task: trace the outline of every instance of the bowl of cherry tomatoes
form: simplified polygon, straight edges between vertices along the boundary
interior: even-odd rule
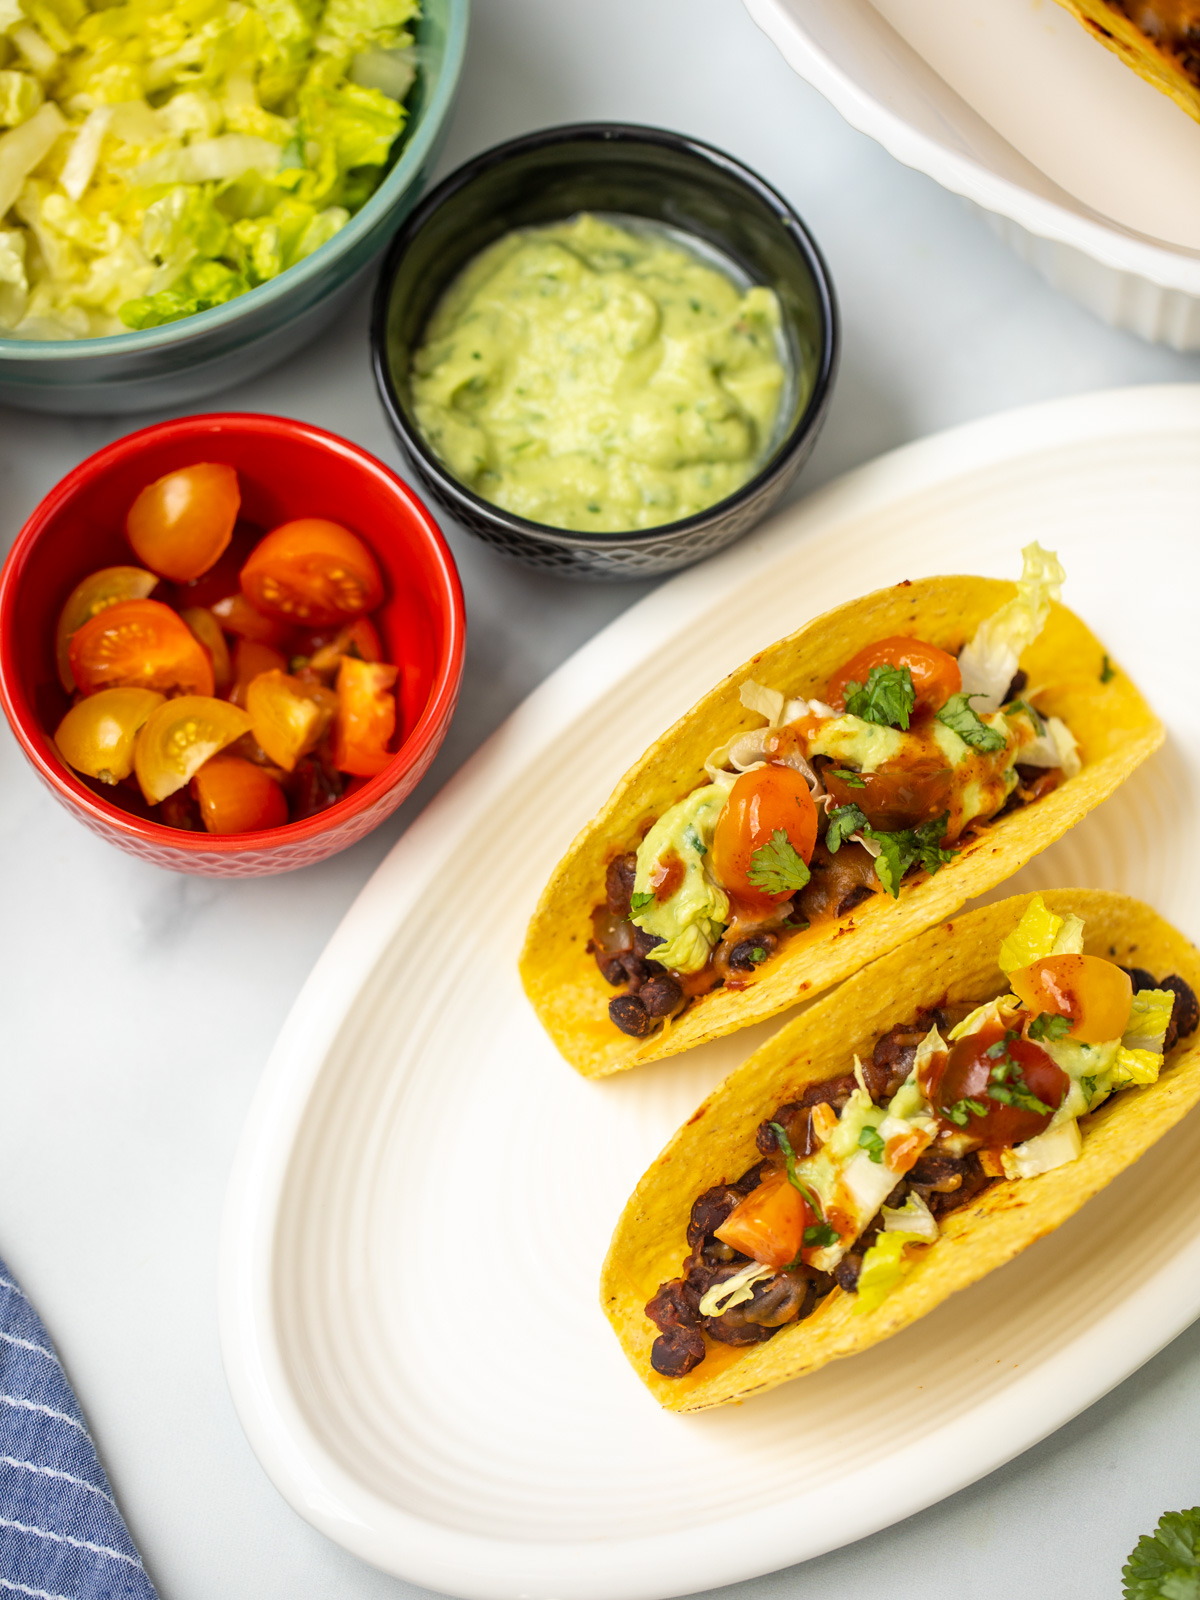
[[[0,702],[29,761],[57,799],[97,833],[131,853],[174,870],[220,876],[262,875],[313,864],[357,841],[394,811],[425,773],[445,734],[460,688],[465,639],[462,595],[453,559],[430,512],[401,480],[367,452],[321,428],[266,415],[220,414],[170,421],[129,435],[84,461],[49,494],[22,529],[0,574]]]

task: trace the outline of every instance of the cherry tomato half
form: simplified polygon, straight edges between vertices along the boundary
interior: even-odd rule
[[[224,701],[205,695],[184,695],[166,701],[149,716],[137,739],[134,755],[134,770],[147,803],[157,804],[189,783],[204,762],[248,731],[251,722],[245,712]]]
[[[64,760],[77,771],[108,784],[114,784],[129,776],[133,769],[135,743],[139,731],[150,715],[164,700],[162,693],[142,688],[111,688],[82,699],[66,713],[55,732],[55,743]]]
[[[141,687],[160,691],[210,696],[214,688],[213,666],[208,653],[177,614],[164,604],[148,599],[137,599],[112,604],[80,627],[69,640],[69,665],[76,683],[85,696],[109,687]]]
[[[230,542],[241,501],[236,470],[228,464],[199,463],[164,475],[143,489],[132,504],[126,519],[126,534],[137,556],[154,571],[177,582],[193,581],[214,565]]]
[[[394,689],[399,670],[390,664],[363,661],[348,655],[342,657],[337,680],[338,707],[334,724],[333,743],[333,763],[342,772],[369,778],[381,771],[391,758],[388,745],[396,726],[396,703]]]
[[[381,574],[370,550],[356,534],[334,522],[318,518],[304,518],[284,524],[267,535],[255,549],[241,571],[241,591],[254,606],[265,614],[312,628],[333,626],[373,610],[383,600],[384,590]]]
[[[182,619],[207,651],[213,668],[215,691],[223,696],[229,689],[233,676],[230,654],[219,622],[211,610],[203,607],[189,607],[180,613]]]
[[[946,1127],[969,1136],[982,1147],[1012,1146],[1043,1132],[1068,1091],[1069,1079],[1044,1050],[1031,1041],[1018,1037],[1011,1038],[1003,1051],[998,1048],[1006,1039],[1004,1028],[992,1026],[958,1040],[950,1050],[943,1074],[933,1094],[933,1107],[943,1118]],[[1021,1106],[1015,1099],[1007,1102],[994,1096],[1001,1091],[1020,1094],[1022,1087],[1049,1109],[1044,1113]],[[946,1118],[947,1108],[958,1108],[958,1118]]]
[[[71,591],[58,620],[55,645],[57,670],[63,687],[70,693],[76,686],[69,663],[69,646],[71,637],[86,622],[103,610],[121,601],[147,598],[160,581],[154,573],[133,566],[116,566],[103,569],[88,576]]]
[[[330,725],[338,708],[338,697],[330,690],[304,682],[278,669],[258,674],[250,683],[246,692],[246,707],[254,737],[271,760],[288,772],[293,770],[297,761],[315,747]]]
[[[1066,954],[1046,957],[1010,975],[1012,991],[1033,1014],[1045,1012],[1072,1018],[1070,1036],[1083,1043],[1098,1044],[1121,1038],[1128,1026],[1133,994],[1131,979],[1114,963],[1096,956]]]
[[[215,601],[210,607],[225,632],[285,651],[294,640],[294,628],[259,611],[240,593]]]
[[[192,781],[192,792],[199,805],[206,830],[217,835],[263,830],[284,825],[288,820],[288,807],[282,788],[267,770],[241,757],[223,752],[213,756],[200,767]]]
[[[804,777],[792,767],[768,765],[741,775],[735,782],[715,828],[712,849],[712,870],[723,887],[749,911],[764,910],[788,898],[794,889],[768,893],[750,881],[754,855],[781,830],[806,865],[811,858],[817,835],[816,807]]]
[[[234,704],[244,706],[249,685],[255,677],[267,672],[275,671],[286,673],[288,661],[278,649],[251,639],[242,638],[236,645],[233,658],[233,670],[234,680],[229,697]]]
[[[940,709],[952,695],[961,691],[962,681],[957,661],[945,651],[923,641],[894,635],[875,642],[863,648],[830,678],[826,693],[827,703],[839,711],[844,708],[845,685],[852,680],[865,685],[872,667],[886,665],[909,668],[917,704],[932,712]]]
[[[716,1231],[716,1237],[762,1264],[778,1268],[786,1265],[797,1257],[803,1246],[805,1228],[816,1222],[806,1201],[785,1175],[769,1177],[739,1203]]]
[[[854,803],[860,807],[872,827],[884,831],[913,828],[942,815],[947,810],[953,785],[953,770],[938,759],[921,760],[909,764],[887,763],[872,773],[855,774],[860,782],[852,784],[837,776],[837,768],[826,767],[823,774],[826,786],[839,805]]]

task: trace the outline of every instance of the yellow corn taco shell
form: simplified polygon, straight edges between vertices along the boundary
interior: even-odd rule
[[[908,1275],[874,1311],[859,1313],[855,1296],[836,1288],[805,1321],[786,1327],[767,1343],[746,1348],[712,1345],[704,1361],[686,1377],[669,1380],[652,1371],[649,1352],[656,1333],[643,1308],[662,1282],[678,1276],[686,1252],[685,1233],[692,1203],[703,1191],[748,1169],[759,1156],[753,1139],[758,1123],[807,1084],[845,1072],[855,1053],[866,1057],[880,1034],[944,999],[983,1003],[1007,988],[997,963],[1000,941],[1014,928],[1031,897],[1021,895],[972,912],[930,931],[871,965],[785,1027],[723,1081],[667,1146],[637,1186],[617,1226],[602,1272],[601,1301],[633,1368],[663,1406],[676,1412],[705,1409],[749,1396],[871,1347],[898,1332],[1056,1228],[1161,1137],[1200,1099],[1200,1033],[1175,1045],[1154,1085],[1121,1090],[1080,1123],[1084,1149],[1078,1160],[1034,1178],[996,1182],[967,1206],[944,1217],[940,1239],[923,1251]],[[1176,972],[1200,990],[1200,953],[1142,902],[1107,891],[1062,890],[1043,896],[1050,909],[1084,918],[1086,951],[1145,967],[1159,977]]]
[[[913,636],[956,654],[983,621],[1017,592],[1013,583],[974,577],[938,577],[890,587],[838,607],[761,652],[717,686],[671,728],[625,775],[598,816],[583,829],[557,867],[530,922],[520,965],[525,988],[540,1020],[565,1058],[587,1077],[602,1076],[665,1057],[762,1021],[825,990],[1010,876],[1110,794],[1162,742],[1163,728],[1129,677],[1119,670],[1104,674],[1107,658],[1101,644],[1071,611],[1056,603],[1042,632],[1020,659],[1041,711],[1062,718],[1078,740],[1082,770],[1049,795],[990,824],[935,875],[902,883],[898,901],[881,892],[836,921],[826,921],[791,936],[744,988],[723,987],[695,1000],[673,1023],[641,1042],[619,1032],[607,1015],[613,993],[587,949],[593,909],[605,901],[605,869],[615,855],[637,848],[648,824],[706,779],[704,762],[715,748],[763,721],[741,705],[738,691],[748,678],[790,696],[823,696],[830,675],[869,642],[893,635]]]
[[[1153,37],[1119,6],[1107,0],[1057,0],[1095,39],[1196,120],[1200,120],[1200,82],[1190,60],[1200,58],[1200,7],[1191,0],[1147,0],[1138,8],[1147,20],[1153,17],[1159,28]],[[1198,40],[1190,53],[1183,47],[1183,30],[1191,24],[1197,28]]]

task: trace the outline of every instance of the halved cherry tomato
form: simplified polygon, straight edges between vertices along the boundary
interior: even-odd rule
[[[815,1223],[816,1219],[806,1201],[785,1175],[769,1177],[739,1203],[716,1231],[717,1238],[762,1264],[778,1268],[795,1260],[803,1246],[805,1228]]]
[[[391,758],[387,746],[396,728],[396,702],[393,690],[399,670],[390,664],[362,661],[348,655],[342,657],[337,680],[337,708],[333,736],[333,760],[339,771],[369,778],[381,771]]]
[[[943,814],[947,809],[953,785],[953,769],[934,758],[905,763],[886,763],[874,772],[858,774],[859,783],[852,784],[837,776],[838,768],[826,767],[823,774],[826,787],[839,805],[858,804],[872,827],[884,831],[914,828]]]
[[[142,561],[155,572],[178,582],[192,581],[211,568],[229,544],[241,501],[236,470],[227,464],[199,463],[167,474],[146,486],[137,496],[127,515],[126,530],[131,546]]]
[[[749,911],[764,910],[788,898],[793,889],[769,893],[752,883],[749,874],[756,869],[753,857],[780,829],[806,865],[810,861],[817,837],[817,814],[805,777],[792,767],[768,765],[743,774],[735,781],[715,829],[712,848],[712,868],[720,884]]]
[[[1083,1043],[1098,1044],[1121,1038],[1128,1026],[1133,994],[1131,979],[1115,963],[1096,956],[1064,954],[1046,957],[1010,975],[1011,988],[1026,1008],[1035,1014],[1046,1012],[1073,1019],[1069,1035]]]
[[[137,739],[134,755],[134,769],[145,799],[153,806],[185,786],[207,760],[249,730],[250,720],[246,713],[225,701],[202,695],[184,695],[167,701],[150,714]]]
[[[279,670],[273,670],[257,675],[246,690],[246,706],[254,736],[271,760],[288,772],[318,743],[331,723],[338,708],[338,698],[332,691],[302,681]]]
[[[142,688],[111,688],[82,699],[68,711],[56,730],[55,742],[64,760],[77,771],[107,784],[115,784],[132,773],[136,735],[150,715],[164,700],[162,693]]]
[[[950,1050],[945,1069],[933,1095],[933,1104],[950,1131],[962,1133],[983,1147],[1012,1146],[1043,1132],[1068,1091],[1069,1079],[1045,1051],[1031,1041],[1018,1037],[1009,1039],[1004,1049],[1005,1029],[994,1025],[958,1040]],[[1014,1098],[1004,1099],[1024,1089],[1049,1109],[1044,1113],[1023,1107]],[[948,1108],[956,1108],[965,1121],[944,1117]]]
[[[154,573],[133,566],[116,566],[99,570],[83,580],[71,591],[58,620],[55,645],[57,669],[62,686],[70,693],[76,687],[69,663],[69,645],[71,637],[82,625],[103,610],[122,601],[147,598],[160,581]]]
[[[384,597],[383,580],[373,555],[361,538],[337,523],[318,518],[304,518],[284,524],[267,535],[254,550],[241,572],[241,591],[255,607],[266,614],[312,628],[332,626],[374,609]]]
[[[215,691],[223,696],[229,688],[233,677],[230,655],[221,626],[212,612],[205,607],[190,607],[180,613],[182,619],[208,652],[213,669]]]
[[[961,673],[956,659],[939,648],[920,640],[898,636],[893,636],[868,644],[833,674],[827,686],[826,697],[827,703],[839,711],[844,708],[845,685],[852,680],[865,685],[872,667],[886,665],[908,668],[912,677],[916,704],[932,712],[940,709],[952,695],[962,690]]]
[[[284,825],[288,819],[287,802],[280,784],[264,768],[236,755],[221,753],[212,757],[201,766],[192,780],[192,792],[199,804],[206,830],[217,835],[261,830]]]
[[[285,650],[293,640],[294,630],[291,626],[259,611],[240,593],[214,602],[210,608],[225,631],[238,637]]]
[[[233,703],[242,706],[246,704],[246,693],[252,680],[263,673],[274,671],[285,673],[288,665],[287,659],[279,650],[251,639],[242,638],[236,645],[233,658],[234,681],[229,696]]]
[[[69,665],[75,681],[85,695],[110,687],[138,687],[210,697],[215,684],[210,656],[178,615],[164,604],[148,599],[135,599],[111,605],[84,624],[72,635],[69,646]]]

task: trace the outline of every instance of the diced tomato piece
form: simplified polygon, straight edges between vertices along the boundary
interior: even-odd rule
[[[766,911],[796,892],[793,888],[770,892],[751,881],[751,874],[761,875],[762,860],[755,862],[755,855],[781,831],[806,866],[811,858],[817,835],[816,807],[803,775],[790,766],[768,765],[741,775],[735,782],[716,825],[712,847],[712,870],[723,887],[749,912]]]
[[[313,628],[333,626],[373,610],[384,597],[383,580],[373,554],[357,535],[338,524],[321,518],[304,518],[284,524],[267,535],[254,550],[241,572],[241,591],[258,610],[282,620]]]
[[[287,652],[294,638],[294,628],[276,618],[267,616],[258,610],[241,593],[223,598],[213,603],[211,608],[225,632]]]
[[[399,670],[391,664],[361,661],[348,655],[342,658],[337,681],[337,710],[333,735],[333,757],[335,765],[343,772],[364,777],[373,776],[384,768],[392,757],[387,747],[396,729],[396,703],[394,689]]]
[[[167,474],[145,487],[137,496],[127,515],[126,532],[132,547],[141,560],[154,571],[179,583],[196,579],[213,566],[230,542],[241,499],[236,470],[227,464],[199,463]]]
[[[187,695],[168,700],[149,715],[135,745],[134,768],[146,802],[155,805],[190,782],[204,762],[247,732],[251,721],[244,711],[212,696]]]
[[[158,585],[159,580],[155,573],[133,566],[114,566],[97,571],[81,581],[72,591],[64,605],[57,624],[55,646],[57,670],[64,689],[71,692],[76,686],[70,667],[69,646],[72,636],[82,625],[103,610],[122,601],[147,598]]]
[[[297,761],[316,746],[332,722],[338,706],[338,696],[319,685],[308,684],[278,669],[258,674],[250,683],[246,692],[246,705],[254,736],[271,760],[288,772],[292,771]]]
[[[939,648],[923,641],[905,637],[893,636],[869,644],[847,662],[830,678],[826,692],[826,702],[838,711],[844,709],[844,694],[847,683],[853,681],[865,686],[871,669],[877,666],[907,667],[912,677],[916,704],[930,711],[939,710],[953,694],[960,692],[962,687],[961,671],[955,658]]]
[[[1035,1015],[1045,1012],[1073,1019],[1069,1035],[1083,1043],[1100,1044],[1121,1038],[1128,1026],[1133,996],[1131,979],[1115,963],[1097,956],[1064,954],[1046,957],[1010,975],[1011,988],[1025,1007]]]
[[[150,715],[164,700],[162,693],[142,688],[111,688],[82,699],[68,711],[56,730],[55,743],[64,760],[77,771],[107,784],[115,784],[132,774],[135,743],[139,731]]]
[[[210,696],[214,688],[213,666],[208,653],[177,614],[164,604],[144,598],[115,603],[100,612],[74,632],[69,643],[69,667],[76,683],[85,695],[110,687],[143,687],[163,692]]]
[[[326,634],[313,634],[306,667],[314,673],[332,678],[337,674],[343,655],[369,662],[383,661],[383,647],[378,632],[368,617],[360,617],[340,630],[331,638]]]
[[[255,677],[270,671],[286,672],[288,663],[284,655],[277,649],[250,639],[242,638],[236,645],[233,658],[234,681],[229,696],[234,704],[245,706],[248,687]]]
[[[764,1265],[780,1268],[795,1260],[803,1246],[805,1228],[814,1224],[816,1219],[804,1198],[784,1174],[768,1178],[739,1203],[716,1231],[716,1237]]]
[[[202,607],[190,607],[180,613],[182,619],[207,651],[213,668],[215,691],[222,696],[229,690],[233,677],[231,658],[220,623],[210,609]]]
[[[200,767],[192,781],[192,792],[199,804],[205,827],[209,833],[226,834],[263,830],[284,825],[288,819],[287,802],[280,784],[266,769],[236,755],[220,753],[213,756]]]

